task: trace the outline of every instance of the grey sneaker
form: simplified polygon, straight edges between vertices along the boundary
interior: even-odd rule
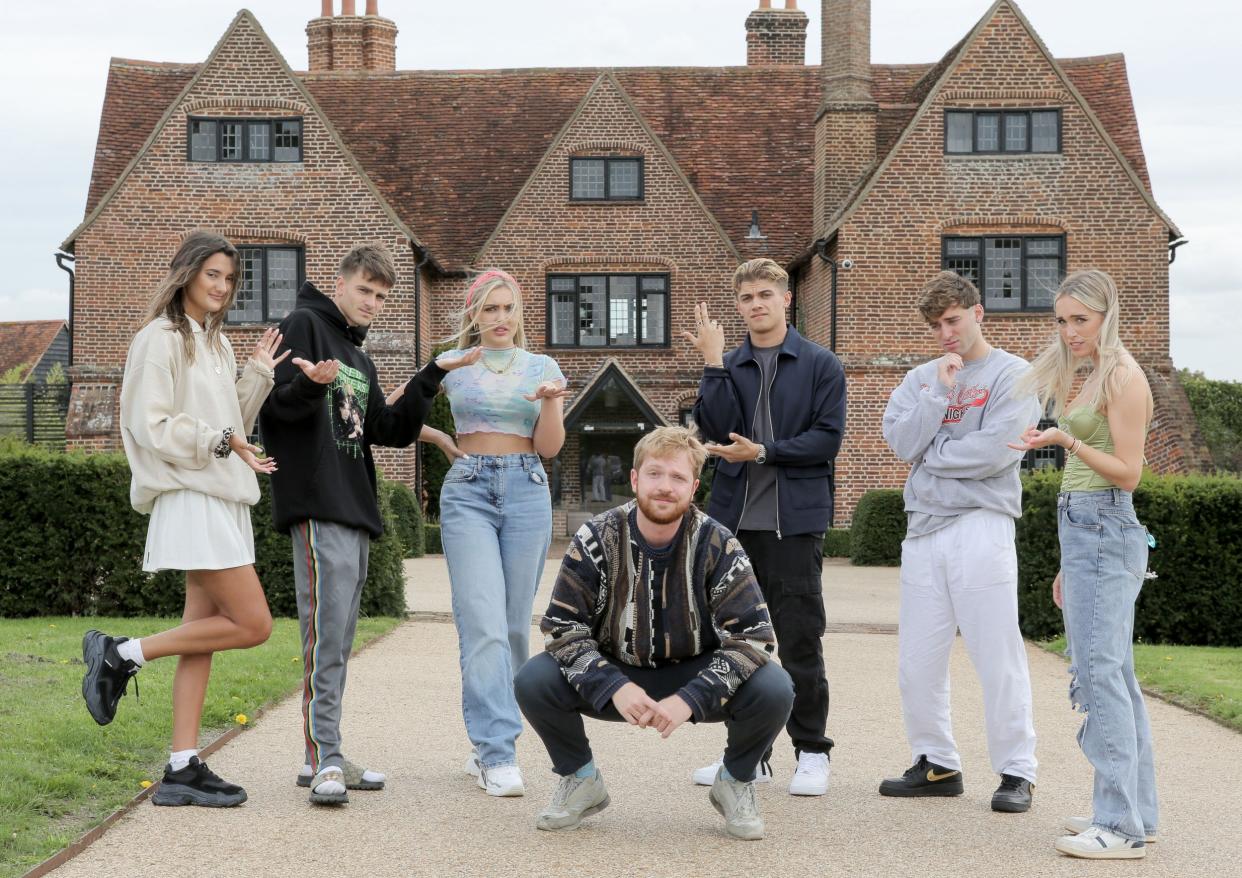
[[[591,778],[580,778],[573,774],[562,776],[555,790],[551,802],[537,816],[536,825],[538,829],[551,831],[576,828],[584,817],[600,812],[611,803],[601,773],[597,770]]]
[[[764,838],[764,824],[758,810],[754,782],[743,782],[725,778],[723,766],[718,772],[709,794],[709,798],[714,807],[725,819],[726,831],[734,837],[745,840],[756,840]]]
[[[342,767],[346,788],[350,790],[360,790],[373,791],[385,789],[386,776],[382,773],[360,767],[346,759]],[[313,776],[310,764],[304,764],[297,777],[296,784],[300,787],[310,787]]]

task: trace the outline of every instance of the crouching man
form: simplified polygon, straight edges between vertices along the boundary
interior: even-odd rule
[[[625,722],[668,738],[686,721],[726,723],[729,744],[708,796],[732,836],[750,840],[764,837],[753,784],[758,763],[788,720],[794,693],[788,674],[768,658],[776,645],[770,617],[746,554],[731,532],[690,504],[707,451],[691,432],[681,427],[661,427],[636,444],[631,481],[636,500],[596,516],[580,528],[564,558],[542,626],[547,651],[524,664],[515,681],[518,704],[547,749],[560,780],[549,805],[537,816],[538,829],[569,829],[609,805],[609,795],[591,752],[582,717]]]

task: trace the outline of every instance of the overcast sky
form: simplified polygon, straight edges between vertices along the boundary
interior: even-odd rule
[[[1019,4],[1056,57],[1124,52],[1155,197],[1189,239],[1171,269],[1172,352],[1176,366],[1198,369],[1215,378],[1242,380],[1242,358],[1236,354],[1242,328],[1242,263],[1236,255],[1242,248],[1242,109],[1237,76],[1242,14],[1233,0],[1190,0],[1172,5],[1151,0],[1028,0]],[[209,0],[45,0],[4,4],[0,13],[0,203],[0,320],[56,318],[67,316],[67,281],[51,255],[82,218],[110,56],[162,61],[202,62],[239,7]],[[382,0],[378,11],[399,25],[397,67],[434,69],[573,66],[736,65],[745,64],[745,19],[755,0]],[[933,62],[967,32],[988,7],[987,0],[872,0],[872,58],[876,63]],[[320,10],[320,0],[252,0],[250,7],[293,69],[306,68],[305,23]],[[800,0],[809,18],[807,59],[819,57],[819,1]]]

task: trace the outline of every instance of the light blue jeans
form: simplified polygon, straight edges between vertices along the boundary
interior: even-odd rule
[[[1130,493],[1119,489],[1063,493],[1058,497],[1058,526],[1060,543],[1064,617],[1071,665],[1070,699],[1074,707],[1086,714],[1077,740],[1094,769],[1093,824],[1135,841],[1157,831],[1158,813],[1150,723],[1134,669],[1133,648],[1134,607],[1144,580],[1148,558],[1147,530],[1137,521]]]
[[[537,454],[511,454],[455,460],[445,478],[441,494],[441,536],[451,581],[453,615],[459,637],[463,712],[467,733],[484,768],[516,763],[515,742],[523,726],[513,687],[513,677],[529,657],[533,601],[551,540],[551,504],[547,475]]]

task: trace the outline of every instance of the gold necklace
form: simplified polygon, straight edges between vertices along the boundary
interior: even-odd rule
[[[508,361],[503,368],[497,369],[490,365],[487,360],[487,353],[489,349],[484,349],[484,354],[480,361],[483,366],[489,371],[495,374],[503,374],[509,370],[515,362],[519,350],[518,346],[514,346],[513,352],[510,356]]]

